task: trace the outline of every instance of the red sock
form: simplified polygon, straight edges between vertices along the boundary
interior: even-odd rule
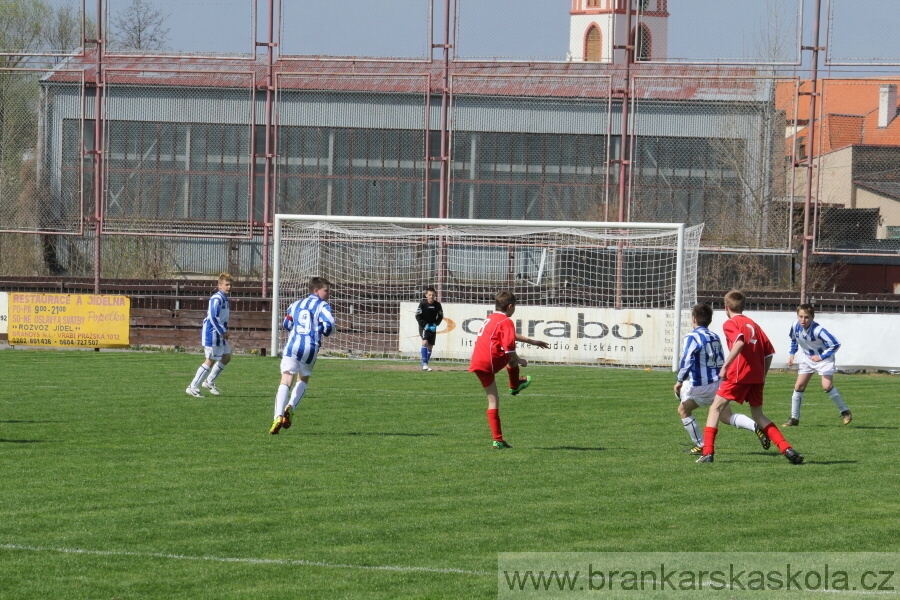
[[[519,386],[520,378],[520,369],[518,365],[514,367],[506,366],[507,370],[511,389],[515,389]]]
[[[714,427],[708,427],[708,426],[704,428],[704,443],[702,455],[706,456],[704,455],[714,454],[715,440],[718,430],[718,429]]]
[[[792,447],[786,440],[780,431],[774,423],[771,423],[763,428],[763,431],[778,448],[782,455],[788,449]]]
[[[494,441],[503,441],[501,426],[498,409],[487,409],[487,418]]]

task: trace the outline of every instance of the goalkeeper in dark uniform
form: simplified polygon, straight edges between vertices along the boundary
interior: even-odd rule
[[[422,340],[421,355],[423,371],[432,371],[429,365],[429,363],[436,337],[436,332],[437,326],[443,321],[443,312],[441,303],[436,300],[437,294],[434,287],[430,286],[426,288],[424,299],[420,302],[415,315],[418,324],[420,337]]]

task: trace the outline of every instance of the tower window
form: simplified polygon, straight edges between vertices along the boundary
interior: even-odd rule
[[[647,27],[642,24],[642,25],[638,27],[635,33],[636,39],[634,40],[635,52],[635,61],[647,61],[651,59],[651,36]]]
[[[602,33],[596,25],[592,25],[588,31],[585,40],[585,45],[584,60],[590,62],[600,62],[602,58]]]

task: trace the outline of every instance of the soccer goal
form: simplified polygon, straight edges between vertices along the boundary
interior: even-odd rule
[[[522,352],[528,360],[571,364],[676,367],[682,332],[690,323],[690,308],[696,301],[697,260],[702,225],[686,227],[682,224],[331,217],[278,214],[275,218],[272,339],[272,355],[276,355],[287,337],[280,324],[289,303],[308,294],[308,280],[317,275],[332,282],[330,301],[337,321],[336,331],[323,344],[322,353],[361,358],[418,358],[421,344],[415,312],[427,286],[435,287],[445,317],[438,329],[433,359],[467,361],[483,319],[493,311],[493,296],[504,288],[518,296],[514,317],[519,333],[551,343],[551,349],[525,348]]]

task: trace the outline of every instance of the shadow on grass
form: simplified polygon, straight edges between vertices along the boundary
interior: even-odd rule
[[[0,424],[44,424],[56,422],[51,420],[0,420]]]
[[[558,446],[556,447],[536,447],[535,450],[558,451],[577,451],[598,452],[605,451],[608,449],[601,447],[590,447],[568,446]]]
[[[0,438],[0,443],[22,444],[43,443],[45,440],[16,440],[6,439]]]
[[[308,432],[303,432],[302,435],[309,436],[326,436],[331,437],[336,436],[365,436],[388,437],[394,436],[401,437],[438,437],[438,434],[430,433],[416,433],[394,432],[354,432],[349,432],[328,433]]]
[[[896,430],[900,429],[900,427],[884,426],[871,426],[857,425],[847,426],[847,429],[854,429],[877,430]]]

